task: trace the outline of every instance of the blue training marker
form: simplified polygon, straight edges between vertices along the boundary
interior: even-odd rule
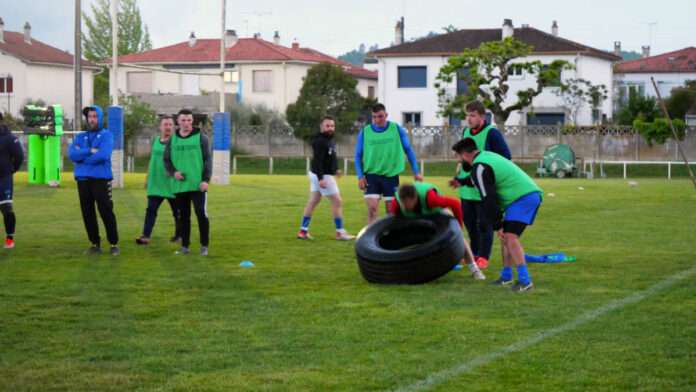
[[[461,264],[457,264],[453,269],[453,271],[457,271],[463,268]]]
[[[248,261],[244,261],[238,265],[241,267],[254,267],[254,264],[252,262]]]

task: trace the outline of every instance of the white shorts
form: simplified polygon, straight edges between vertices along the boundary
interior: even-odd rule
[[[319,185],[319,180],[316,174],[310,171],[309,170],[308,175],[310,182],[310,192],[320,192],[322,196],[327,196],[340,193],[336,182],[334,176],[330,175],[324,175],[323,178],[326,182],[326,188],[321,188]]]

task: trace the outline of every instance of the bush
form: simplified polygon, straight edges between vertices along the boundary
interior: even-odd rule
[[[653,143],[663,144],[668,139],[674,137],[669,126],[668,120],[664,118],[658,118],[651,122],[645,122],[638,120],[634,121],[633,126],[636,129],[641,133],[646,140],[647,144],[652,147]],[[681,119],[674,119],[672,123],[680,140],[683,139],[686,125]]]
[[[225,110],[231,114],[231,124],[244,125],[263,125],[268,124],[271,126],[278,127],[286,125],[285,119],[283,114],[269,107],[262,103],[254,104],[252,105],[240,102],[231,102],[227,104]]]

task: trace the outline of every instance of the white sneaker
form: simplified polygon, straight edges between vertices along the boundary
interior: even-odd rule
[[[356,236],[352,235],[347,232],[345,228],[342,228],[336,231],[336,240],[352,240],[356,238]]]
[[[476,280],[485,280],[486,278],[485,276],[480,269],[478,269],[472,273],[472,278]]]

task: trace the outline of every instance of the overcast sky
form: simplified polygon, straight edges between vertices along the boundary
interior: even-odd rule
[[[642,45],[651,45],[651,54],[657,54],[696,45],[696,0],[635,0],[631,1],[583,0],[568,1],[548,0],[513,1],[509,0],[486,1],[454,0],[257,0],[251,1],[227,0],[226,29],[234,29],[243,37],[261,31],[262,38],[271,40],[275,30],[279,30],[282,44],[288,46],[296,39],[300,44],[336,56],[356,48],[361,44],[387,46],[394,40],[394,25],[401,16],[405,16],[405,34],[407,38],[425,35],[431,30],[441,32],[442,27],[452,25],[458,28],[500,28],[504,18],[512,19],[515,28],[525,24],[549,32],[553,20],[557,20],[561,37],[601,49],[612,50],[614,41],[622,41],[622,49],[640,51]],[[198,38],[216,38],[220,36],[221,22],[221,0],[139,0],[143,21],[148,26],[154,48],[185,41],[193,30]],[[74,0],[0,0],[0,14],[7,30],[21,32],[26,21],[32,25],[32,37],[61,49],[73,52]],[[83,10],[90,13],[92,0],[81,0]]]

